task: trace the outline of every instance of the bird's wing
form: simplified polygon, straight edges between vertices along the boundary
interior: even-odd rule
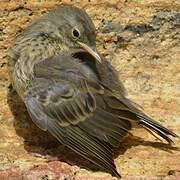
[[[124,136],[128,134],[128,130],[132,127],[127,119],[121,119],[107,110],[107,105],[108,99],[106,96],[104,87],[94,81],[88,79],[84,76],[80,74],[79,70],[75,69],[71,63],[70,69],[67,70],[63,65],[59,66],[58,58],[55,60],[41,63],[34,68],[35,70],[34,78],[31,88],[28,89],[25,94],[25,103],[28,111],[34,123],[43,130],[47,130],[59,140],[59,141],[86,158],[107,170],[116,176],[119,176],[115,168],[112,155],[113,155],[112,148],[113,146],[117,147]]]

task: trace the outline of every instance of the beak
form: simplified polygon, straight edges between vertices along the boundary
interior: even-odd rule
[[[98,53],[91,48],[87,45],[81,42],[77,41],[78,44],[85,50],[89,53],[97,60],[101,63],[102,63],[102,60]]]

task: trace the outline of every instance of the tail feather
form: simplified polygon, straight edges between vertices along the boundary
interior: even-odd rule
[[[150,118],[145,115],[136,115],[140,118],[139,125],[143,127],[147,130],[153,135],[157,138],[157,136],[153,133],[155,133],[166,141],[170,144],[174,143],[173,142],[171,138],[170,137],[170,136],[173,137],[179,138],[179,136],[174,133],[157,122]]]

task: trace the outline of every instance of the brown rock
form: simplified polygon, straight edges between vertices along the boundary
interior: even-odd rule
[[[147,1],[143,0],[139,1],[135,0],[130,1],[120,0],[104,1],[100,0],[82,1],[78,0],[72,1],[63,1],[55,0],[51,1],[41,0],[28,0],[24,1],[18,0],[0,0],[0,7],[0,107],[0,179],[16,180],[21,179],[74,179],[78,180],[83,179],[112,179],[111,175],[100,172],[94,172],[78,168],[80,159],[74,154],[63,149],[54,138],[35,127],[28,116],[23,104],[10,86],[7,64],[7,51],[16,35],[20,33],[28,24],[58,4],[65,3],[73,4],[85,9],[93,20],[97,28],[98,35],[97,40],[98,48],[103,54],[109,60],[119,73],[119,76],[126,88],[130,98],[142,106],[147,113],[180,135],[180,59],[179,61],[180,53],[180,0],[169,0],[161,1],[153,0]],[[116,154],[115,162],[118,170],[125,179],[180,179],[180,154],[176,147],[168,149],[167,145],[160,143],[150,135],[142,129],[132,131],[135,137],[128,137],[124,142]],[[53,162],[48,162],[47,157],[51,159],[58,157],[61,160],[50,160]],[[180,146],[180,141],[176,141],[176,146]],[[31,154],[39,154],[38,157]],[[71,166],[66,163],[73,164]]]

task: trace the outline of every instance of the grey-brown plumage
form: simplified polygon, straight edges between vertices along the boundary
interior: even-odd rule
[[[61,6],[45,15],[27,28],[21,35],[16,38],[15,42],[10,51],[10,68],[13,85],[24,102],[33,121],[38,127],[45,131],[49,131],[54,136],[63,144],[92,162],[106,170],[115,176],[120,177],[119,173],[116,170],[113,160],[113,149],[119,146],[122,140],[128,133],[132,127],[141,126],[151,132],[154,132],[169,143],[173,142],[169,136],[178,137],[172,132],[147,116],[135,107],[133,103],[124,96],[124,91],[113,70],[105,59],[99,55],[96,49],[95,38],[95,29],[93,23],[85,12],[75,7],[69,6]]]

